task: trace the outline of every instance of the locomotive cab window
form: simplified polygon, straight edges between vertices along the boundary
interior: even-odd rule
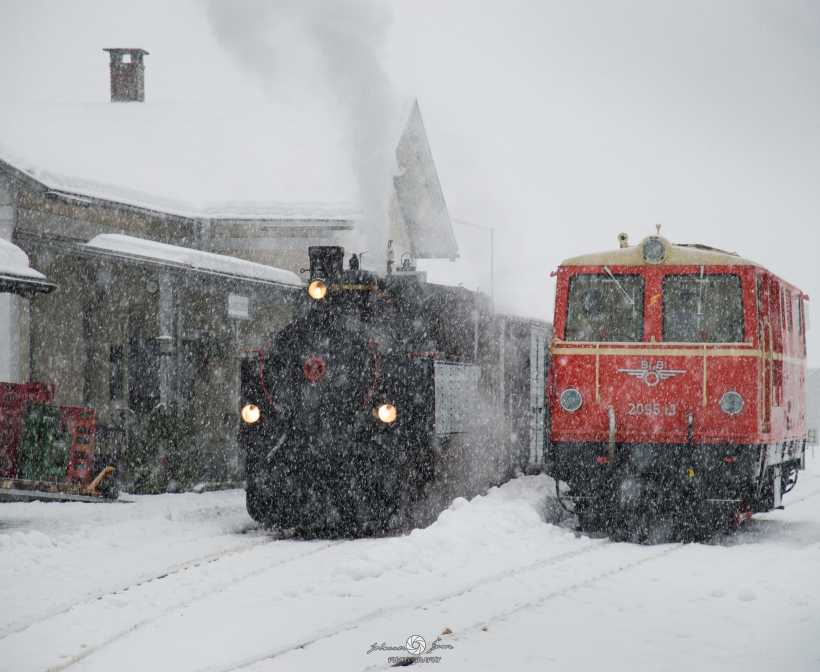
[[[569,283],[568,310],[565,331],[565,341],[589,341],[630,342],[642,340],[644,323],[643,313],[644,279],[639,275],[616,275],[609,273],[599,274],[577,274],[572,276]]]
[[[740,278],[736,275],[726,274],[716,275],[690,274],[686,275],[669,275],[663,278],[663,339],[669,342],[733,343],[744,341],[744,318]]]

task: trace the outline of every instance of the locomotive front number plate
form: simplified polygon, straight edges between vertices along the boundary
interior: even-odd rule
[[[638,402],[637,403],[629,402],[628,415],[635,416],[639,416],[643,415],[650,416],[662,416],[672,417],[677,414],[677,405],[674,403],[662,403],[655,401],[642,403]]]

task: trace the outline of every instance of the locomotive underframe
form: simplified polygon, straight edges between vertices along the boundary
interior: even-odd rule
[[[276,422],[243,428],[242,440],[247,449],[247,505],[253,518],[279,528],[294,528],[302,532],[324,535],[358,534],[427,523],[457,495],[470,496],[506,480],[517,467],[513,453],[505,454],[506,460],[481,461],[480,437],[475,432],[440,436],[422,423],[407,422],[402,428],[379,425],[369,412],[361,412],[347,428],[319,432],[316,427],[285,426]]]
[[[246,450],[248,509],[253,518],[267,525],[321,535],[349,535],[429,523],[455,496],[471,496],[500,483],[528,465],[529,437],[512,438],[497,399],[486,396],[476,365],[417,357],[409,358],[405,352],[380,358],[381,383],[374,397],[395,400],[399,416],[387,425],[374,416],[371,406],[332,395],[309,399],[304,392],[321,392],[317,387],[291,391],[302,400],[294,408],[273,403],[259,384],[258,363],[251,360],[243,370],[243,386],[246,400],[257,402],[262,410],[260,421],[240,427],[240,443]]]
[[[304,528],[306,519],[317,529],[338,529],[347,532],[363,523],[382,527],[413,494],[417,493],[433,465],[431,456],[418,448],[412,449],[412,439],[401,432],[370,425],[374,419],[363,414],[347,430],[323,433],[297,427],[284,427],[276,423],[244,429],[244,444],[247,448],[248,482],[248,506],[253,517],[283,528]]]
[[[600,442],[569,443],[559,442],[551,445],[547,463],[547,472],[556,479],[567,483],[570,489],[567,498],[573,501],[582,529],[601,528],[622,533],[645,512],[653,520],[667,519],[678,531],[708,534],[717,528],[736,525],[753,513],[767,511],[781,506],[782,495],[795,471],[803,466],[805,443],[796,440],[774,445],[700,444],[618,444],[612,458],[608,444]]]

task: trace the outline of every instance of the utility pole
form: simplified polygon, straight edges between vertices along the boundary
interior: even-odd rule
[[[474,223],[470,221],[457,218],[453,218],[453,221],[461,225],[489,232],[490,269],[490,297],[493,310],[495,309],[494,292],[494,228]]]

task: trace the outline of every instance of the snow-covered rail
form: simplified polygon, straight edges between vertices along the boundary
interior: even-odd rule
[[[517,578],[531,572],[541,571],[556,565],[573,561],[581,556],[602,551],[606,546],[606,542],[601,541],[581,549],[547,557],[524,566],[498,572],[462,586],[454,590],[426,598],[410,604],[398,604],[392,607],[385,607],[377,609],[350,620],[342,622],[326,628],[319,629],[296,642],[259,655],[254,656],[217,668],[208,667],[206,672],[232,672],[250,667],[258,663],[279,658],[291,652],[305,649],[313,645],[359,628],[363,624],[384,619],[391,619],[407,611],[423,609],[432,604],[441,604],[464,596],[480,588],[487,588],[497,583]]]
[[[740,636],[767,614],[780,613],[792,619],[780,636],[797,644],[791,651],[809,651],[812,639],[794,640],[819,626],[820,589],[806,574],[820,564],[820,520],[815,513],[820,474],[807,473],[803,491],[786,501],[787,510],[762,516],[736,535],[705,544],[641,546],[579,536],[562,526],[545,524],[542,514],[553,485],[544,477],[524,477],[469,502],[457,500],[430,527],[397,537],[331,542],[246,538],[253,547],[239,549],[248,519],[234,516],[237,495],[204,496],[184,511],[186,499],[145,500],[144,506],[178,506],[169,516],[145,516],[152,536],[200,528],[199,542],[149,560],[149,578],[90,600],[86,581],[75,592],[75,608],[37,618],[28,627],[0,638],[0,668],[19,672],[172,669],[183,672],[262,672],[266,670],[383,669],[390,654],[373,649],[373,642],[402,646],[411,634],[431,642],[444,631],[442,642],[456,647],[441,653],[450,670],[544,668],[547,661],[574,661],[580,641],[602,637],[634,663],[612,669],[642,669],[628,641],[638,635],[644,647],[675,650],[693,630],[710,646],[686,649],[688,657],[703,657]],[[765,569],[783,560],[787,552],[800,553],[801,576],[784,581],[782,574],[767,583]],[[196,550],[164,577],[159,560],[178,556],[183,549]],[[36,597],[45,592],[34,582],[36,567],[22,568],[31,575],[27,590]],[[590,668],[608,662],[582,643]],[[61,509],[30,507],[21,511],[59,515]],[[132,568],[120,578],[137,575]],[[24,588],[6,594],[24,595]]]
[[[466,607],[465,613],[474,612],[477,603],[482,603],[490,608],[479,618],[467,626],[458,628],[460,632],[477,630],[524,610],[541,606],[547,601],[598,582],[683,549],[681,545],[667,546],[662,549],[643,548],[636,559],[623,563],[623,549],[607,542],[597,542],[592,546],[546,558],[529,565],[494,575],[455,590],[424,601],[377,610],[333,627],[323,628],[295,643],[223,666],[201,668],[195,672],[237,672],[301,651],[318,644],[334,646],[331,640],[357,630],[366,623],[387,628],[391,622],[412,623],[422,613],[435,608],[440,611],[446,606],[451,611]],[[569,580],[564,580],[565,572],[554,573],[558,565],[567,565],[580,568],[581,580],[571,573]],[[507,593],[498,586],[518,584],[518,589]],[[559,579],[541,584],[547,573]],[[432,643],[441,627],[424,639]],[[362,669],[387,669],[390,665],[374,665]],[[476,600],[480,594],[486,595],[487,601]],[[580,556],[587,556],[577,565],[573,564]],[[529,581],[520,581],[528,574],[532,575]],[[520,601],[529,592],[529,598]]]
[[[196,592],[180,600],[161,606],[159,611],[139,620],[131,625],[108,636],[102,641],[92,646],[87,646],[79,653],[58,664],[48,668],[48,672],[59,672],[68,669],[97,652],[167,615],[186,608],[205,598],[265,573],[279,569],[283,565],[302,561],[308,557],[327,550],[344,542],[339,540],[310,544],[310,549],[280,560],[271,562],[265,561],[260,567],[258,562],[250,569],[241,571],[225,581],[201,581]],[[187,570],[194,569],[238,553],[253,550],[253,546],[239,551],[221,553],[211,560],[191,564],[177,571],[155,578],[163,579]],[[134,589],[149,585],[150,581],[135,585]]]
[[[141,576],[134,581],[123,584],[114,589],[98,593],[83,599],[67,602],[48,612],[23,622],[15,623],[0,628],[0,641],[13,634],[24,631],[30,627],[47,621],[82,606],[94,603],[107,597],[118,595],[141,587],[152,582],[162,580],[204,565],[216,562],[251,551],[260,544],[270,543],[271,539],[260,539],[235,546],[216,552],[207,554],[179,563],[175,563],[161,571]]]

